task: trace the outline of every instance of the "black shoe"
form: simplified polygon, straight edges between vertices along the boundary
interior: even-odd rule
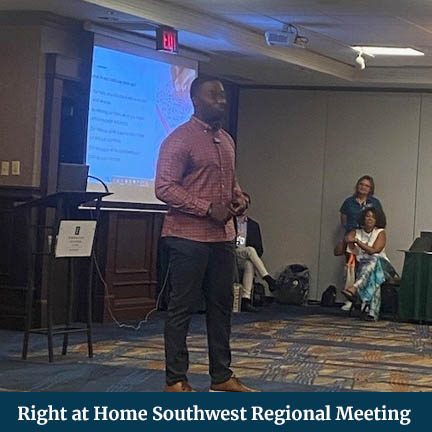
[[[242,298],[241,311],[244,312],[254,312],[254,313],[258,312],[258,309],[254,307],[251,303],[250,299],[244,298],[243,300]]]
[[[267,275],[263,278],[267,283],[270,291],[273,292],[279,289],[280,288],[277,283],[277,282],[274,278],[269,275]]]

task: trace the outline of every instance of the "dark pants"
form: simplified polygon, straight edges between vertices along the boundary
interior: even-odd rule
[[[206,318],[209,356],[209,370],[212,383],[219,384],[229,379],[233,373],[230,369],[231,355],[229,342],[231,327],[231,313],[233,301],[233,287],[235,263],[234,243],[228,242],[206,243],[171,237],[167,237],[165,241],[169,249],[169,277],[171,290],[165,329],[166,381],[168,385],[187,380],[188,360],[188,352],[186,344],[186,339],[192,314],[197,311],[203,293],[205,298],[207,307],[207,314]]]

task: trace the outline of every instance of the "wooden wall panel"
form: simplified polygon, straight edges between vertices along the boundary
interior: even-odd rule
[[[28,269],[27,263],[25,258],[28,248],[27,225],[23,214],[14,211],[13,206],[14,200],[20,201],[19,193],[12,199],[2,196],[0,191],[0,328],[9,328],[11,329],[22,328],[24,320],[24,304],[26,289]]]
[[[11,251],[11,245],[12,239],[10,227],[12,226],[12,211],[8,209],[0,209],[0,237],[1,241],[0,254],[0,285],[7,283],[8,279],[10,265]]]
[[[114,273],[117,275],[127,275],[135,277],[136,274],[140,274],[140,277],[147,279],[149,276],[151,260],[150,259],[150,252],[146,250],[146,246],[151,240],[152,214],[146,214],[121,212],[115,217],[116,223],[113,234],[115,236],[114,263]]]
[[[119,320],[141,320],[155,305],[156,269],[157,246],[163,218],[161,213],[122,211],[105,211],[102,216],[98,252],[100,267],[104,270],[105,286],[99,280],[96,285],[95,307],[96,321],[107,321],[112,320],[111,313]]]

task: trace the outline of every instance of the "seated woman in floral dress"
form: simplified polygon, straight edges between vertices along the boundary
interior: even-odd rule
[[[376,320],[378,319],[381,304],[381,292],[380,287],[386,281],[398,277],[385,252],[386,238],[385,225],[386,227],[386,218],[384,212],[380,209],[371,207],[364,210],[361,214],[359,220],[359,225],[361,228],[350,231],[345,237],[345,241],[349,250],[356,255],[357,264],[356,271],[356,280],[353,285],[345,288],[342,292],[348,300],[353,301],[357,295],[358,295],[368,311],[368,318]]]

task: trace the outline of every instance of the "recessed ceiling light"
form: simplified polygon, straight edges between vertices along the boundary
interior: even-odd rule
[[[424,56],[423,52],[410,48],[389,47],[367,46],[353,46],[352,48],[356,51],[372,56],[379,55],[402,56]]]

